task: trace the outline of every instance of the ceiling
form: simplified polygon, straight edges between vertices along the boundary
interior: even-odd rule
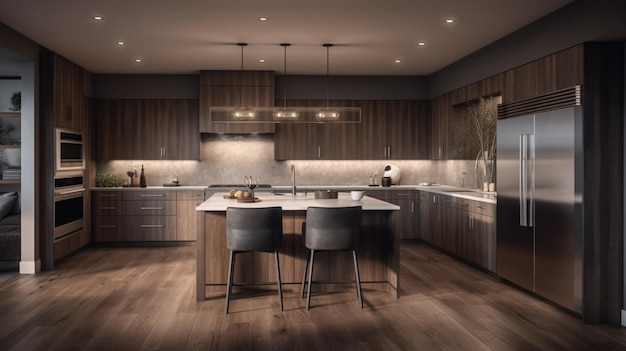
[[[94,73],[107,74],[189,74],[204,70],[241,70],[241,49],[235,43],[245,42],[249,44],[243,52],[245,70],[273,70],[280,74],[284,72],[284,52],[279,43],[292,43],[287,50],[287,74],[326,75],[326,50],[321,44],[331,42],[329,72],[333,75],[429,75],[534,21],[568,4],[574,0],[305,0],[213,0],[89,0],[0,0],[0,21],[45,47],[63,56]],[[92,20],[93,15],[102,15],[103,21]],[[444,23],[449,18],[456,20],[451,24]],[[262,16],[269,18],[264,22],[258,19]]]

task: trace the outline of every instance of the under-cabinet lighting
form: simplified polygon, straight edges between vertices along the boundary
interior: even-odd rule
[[[94,16],[93,15],[92,19],[98,21],[104,20],[103,19],[103,17],[98,15]]]
[[[455,22],[455,20],[450,18],[449,19],[445,19],[444,22],[450,24]]]

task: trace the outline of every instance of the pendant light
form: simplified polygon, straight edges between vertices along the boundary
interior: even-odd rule
[[[231,117],[235,120],[250,120],[255,119],[256,113],[254,109],[246,107],[244,107],[243,102],[243,85],[240,88],[240,102],[239,107],[234,110]],[[241,67],[242,77],[244,72],[243,63],[243,53],[244,47],[248,45],[247,43],[240,43],[236,44],[241,47]]]
[[[283,94],[283,107],[275,110],[273,115],[275,120],[293,120],[298,119],[299,115],[298,111],[291,109],[287,108],[287,102],[286,104],[287,96],[286,94],[287,88],[286,89],[287,83],[287,48],[292,44],[286,43],[279,44],[284,47],[284,63]]]
[[[327,60],[326,64],[327,68],[326,81],[327,79],[326,86],[326,108],[319,109],[316,115],[316,119],[320,121],[330,121],[339,119],[340,113],[338,109],[332,108],[329,107],[329,84],[330,86],[329,77],[329,50],[334,44],[322,44],[326,49],[326,56]]]

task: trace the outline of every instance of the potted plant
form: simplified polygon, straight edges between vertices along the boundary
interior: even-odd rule
[[[496,151],[497,109],[497,105],[501,102],[501,97],[493,97],[481,98],[475,101],[469,102],[467,105],[466,112],[469,119],[470,131],[470,139],[474,147],[479,150],[476,158],[476,162],[480,161],[482,165],[483,187],[483,191],[495,191],[495,165],[494,163]]]
[[[15,112],[21,111],[21,92],[14,92],[11,98],[11,106],[9,107],[10,111],[17,111]]]

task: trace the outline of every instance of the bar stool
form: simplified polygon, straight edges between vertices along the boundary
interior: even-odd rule
[[[362,206],[355,206],[351,207],[328,208],[322,207],[307,207],[306,222],[303,226],[303,240],[306,248],[310,250],[307,256],[307,261],[303,275],[302,290],[303,295],[306,280],[308,275],[307,299],[306,308],[308,311],[310,307],[311,290],[315,253],[318,251],[352,251],[355,273],[358,302],[362,309],[363,306],[356,250],[358,243],[360,229]]]
[[[226,304],[226,314],[229,314],[229,304],[233,285],[246,285],[244,284],[234,284],[233,279],[235,260],[236,253],[255,251],[264,252],[273,252],[275,257],[278,291],[280,303],[281,311],[283,310],[283,302],[280,269],[278,250],[280,249],[282,242],[282,207],[254,208],[242,208],[228,207],[226,210],[226,225],[227,247],[230,251],[229,273],[227,285]]]

